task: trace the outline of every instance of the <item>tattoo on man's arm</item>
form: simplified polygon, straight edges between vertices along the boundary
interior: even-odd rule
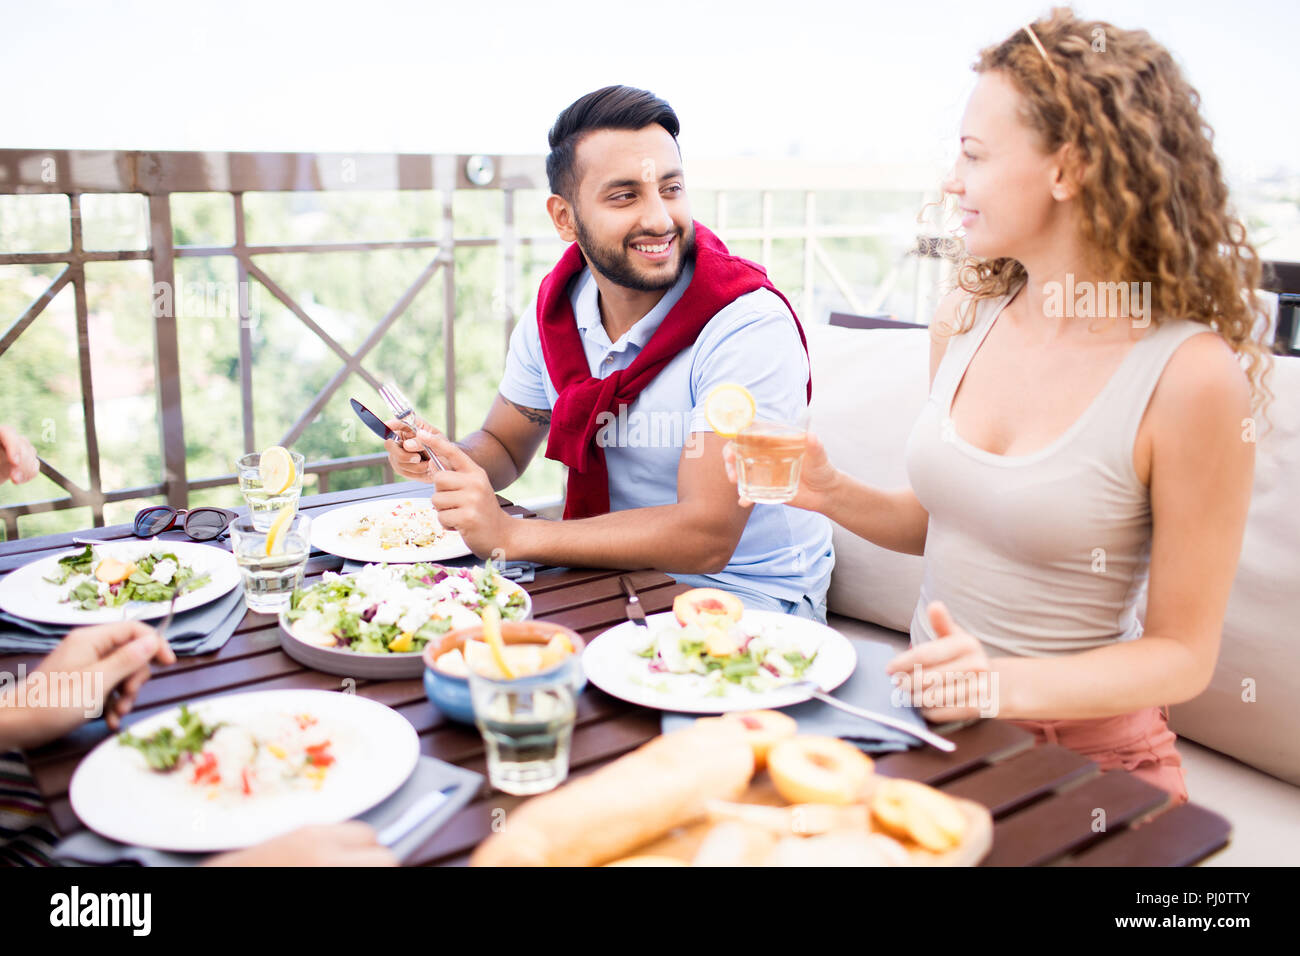
[[[551,409],[540,409],[523,406],[508,399],[504,399],[515,408],[530,422],[535,425],[542,426],[549,426],[551,418]]]

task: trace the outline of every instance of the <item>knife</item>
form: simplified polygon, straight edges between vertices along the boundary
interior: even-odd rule
[[[400,445],[405,437],[388,428],[383,421],[353,397],[349,402],[357,415],[361,420],[371,431],[382,439],[395,441]],[[421,461],[429,461],[429,456],[422,449],[419,453]]]
[[[648,627],[645,615],[638,596],[628,576],[622,574],[619,579],[623,590],[628,599],[625,606],[625,613],[628,620],[648,632]]]
[[[437,791],[430,792],[417,800],[395,820],[383,828],[378,835],[378,841],[383,845],[391,848],[437,811],[456,789],[454,784]]]

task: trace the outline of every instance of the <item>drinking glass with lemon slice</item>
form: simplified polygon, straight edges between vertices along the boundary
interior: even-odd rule
[[[776,504],[791,501],[798,489],[802,462],[807,442],[807,413],[794,422],[769,421],[756,418],[756,404],[748,390],[740,384],[723,384],[714,388],[705,399],[705,417],[716,434],[733,441],[739,494],[755,502]]]
[[[307,515],[297,513],[296,501],[285,506],[271,519],[270,526],[264,530],[257,526],[257,520],[253,515],[237,518],[230,527],[233,552],[243,580],[245,600],[249,609],[260,613],[275,614],[288,607],[293,591],[301,585],[310,548],[310,520]]]
[[[267,530],[278,515],[288,506],[295,506],[301,494],[303,480],[304,456],[279,446],[273,446],[260,453],[252,453],[239,458],[236,463],[240,490],[248,504],[255,525],[261,530]]]

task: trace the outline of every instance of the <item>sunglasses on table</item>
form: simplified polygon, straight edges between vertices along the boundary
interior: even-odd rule
[[[220,537],[239,514],[231,510],[208,506],[192,509],[177,509],[170,506],[157,505],[143,509],[136,514],[133,529],[135,536],[150,537],[177,527],[178,521],[180,529],[193,540],[210,540]]]

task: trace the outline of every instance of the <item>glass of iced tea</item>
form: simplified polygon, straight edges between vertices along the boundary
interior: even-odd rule
[[[802,460],[807,442],[807,423],[792,424],[756,420],[739,431],[734,439],[735,457],[739,494],[757,503],[779,504],[790,501],[798,489]]]

